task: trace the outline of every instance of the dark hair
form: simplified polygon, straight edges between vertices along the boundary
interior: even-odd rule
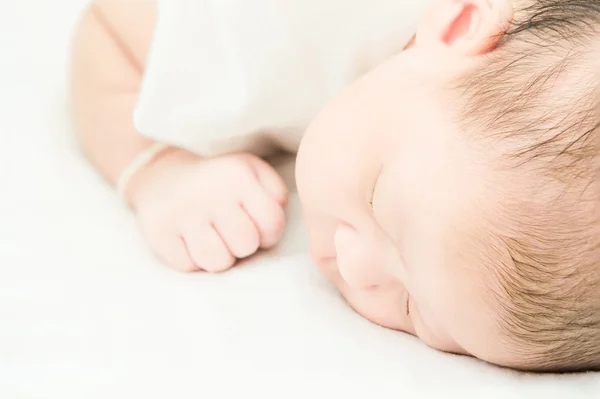
[[[600,52],[600,0],[534,0],[517,2],[512,26],[499,42],[498,48],[485,56],[484,66],[461,78],[459,88],[464,91],[465,106],[461,115],[462,128],[479,141],[506,149],[500,156],[509,173],[528,176],[529,181],[518,195],[501,200],[506,219],[496,232],[511,260],[509,265],[496,265],[493,272],[500,277],[500,286],[494,291],[501,306],[502,326],[522,361],[512,367],[543,371],[571,371],[600,369],[600,307],[599,302],[600,236],[598,168],[599,113],[600,63],[597,59]]]

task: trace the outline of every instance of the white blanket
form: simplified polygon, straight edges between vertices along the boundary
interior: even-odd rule
[[[288,233],[278,251],[262,255],[224,275],[182,275],[165,268],[150,255],[140,237],[133,216],[118,204],[111,189],[102,181],[78,151],[66,114],[66,82],[68,38],[85,0],[1,0],[0,5],[0,159],[0,398],[227,398],[257,396],[264,398],[519,398],[570,399],[600,398],[600,375],[533,375],[504,370],[470,359],[435,352],[409,336],[375,327],[352,312],[309,262],[298,200],[294,196],[290,208]]]

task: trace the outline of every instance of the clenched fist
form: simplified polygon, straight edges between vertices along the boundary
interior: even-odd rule
[[[128,190],[128,197],[137,215],[143,232],[152,249],[165,263],[178,270],[188,272],[203,270],[210,272],[222,272],[233,266],[237,260],[253,255],[258,249],[273,247],[281,238],[285,224],[285,208],[288,198],[288,191],[282,179],[272,167],[261,159],[249,154],[235,154],[215,158],[203,159],[182,150],[170,149],[134,177]]]

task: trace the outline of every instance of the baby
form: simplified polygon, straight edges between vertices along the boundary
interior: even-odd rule
[[[350,83],[307,124],[298,150],[296,172],[298,190],[305,212],[313,260],[359,314],[379,325],[413,334],[437,350],[476,357],[501,366],[534,371],[600,370],[599,245],[597,162],[600,31],[600,0],[434,0],[408,45]],[[138,133],[132,123],[155,21],[155,7],[150,1],[95,1],[84,16],[75,39],[72,77],[76,127],[86,154],[109,180],[116,183],[135,213],[151,248],[165,263],[180,271],[222,272],[260,249],[276,246],[284,228],[287,189],[270,164],[247,152],[208,157],[180,148],[157,145]]]

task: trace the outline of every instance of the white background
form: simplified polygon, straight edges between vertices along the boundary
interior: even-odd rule
[[[433,352],[412,337],[375,327],[354,314],[310,264],[296,196],[292,198],[288,234],[277,252],[263,255],[225,275],[181,275],[164,268],[149,254],[138,233],[133,216],[118,204],[111,190],[80,155],[69,125],[66,85],[69,37],[85,0],[0,0],[0,398],[221,398],[255,396],[266,398],[424,398],[530,398],[559,399],[600,398],[600,376],[596,374],[561,376],[532,375],[503,370],[470,359]]]

